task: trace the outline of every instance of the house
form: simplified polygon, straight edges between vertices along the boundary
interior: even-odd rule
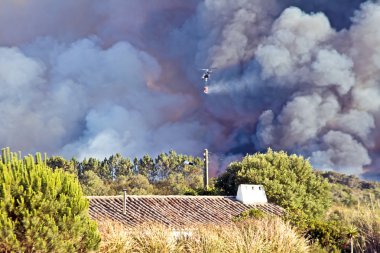
[[[262,186],[248,185],[240,185],[237,196],[181,196],[175,195],[165,196],[149,195],[151,196],[133,195],[128,195],[124,192],[124,196],[93,196],[89,197],[90,205],[89,213],[92,218],[99,221],[104,220],[110,220],[118,222],[130,227],[138,226],[144,223],[158,223],[173,227],[186,227],[195,225],[216,224],[220,225],[231,223],[233,218],[242,212],[254,208],[258,209],[268,214],[280,216],[284,213],[284,209],[274,204],[267,203],[265,192]]]

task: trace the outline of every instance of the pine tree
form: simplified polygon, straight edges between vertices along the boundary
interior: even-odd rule
[[[53,170],[48,167],[40,154],[36,154],[36,159],[30,155],[21,160],[17,154],[10,152],[9,148],[2,149],[0,164],[0,252],[85,252],[97,248],[100,241],[100,236],[95,222],[91,220],[88,214],[88,200],[84,198],[80,185],[75,176],[59,169]]]

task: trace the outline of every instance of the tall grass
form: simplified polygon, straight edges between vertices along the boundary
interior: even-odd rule
[[[300,235],[295,232],[288,223],[284,222],[281,219],[272,217],[254,220],[248,220],[228,225],[219,226],[213,225],[192,227],[187,229],[182,233],[163,226],[150,224],[130,229],[125,228],[118,224],[113,222],[99,222],[99,228],[103,239],[100,247],[99,252],[122,252],[167,253],[171,252],[202,253],[229,253],[234,252],[238,253],[273,252],[282,252],[297,253],[310,252],[308,242]]]
[[[99,252],[107,252],[111,253],[126,252],[132,252],[133,247],[132,240],[129,239],[130,233],[124,226],[119,223],[111,221],[102,221],[98,223],[98,229],[101,234],[102,240],[99,248]]]
[[[376,203],[371,202],[371,203],[362,204],[358,204],[355,208],[350,207],[350,208],[339,206],[334,207],[331,211],[330,216],[338,216],[340,221],[344,224],[355,227],[358,231],[358,235],[353,239],[354,243],[354,252],[380,252],[380,202],[374,202]]]

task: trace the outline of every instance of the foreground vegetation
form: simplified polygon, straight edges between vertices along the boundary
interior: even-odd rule
[[[192,252],[223,253],[239,252],[243,253],[260,252],[283,252],[296,253],[311,252],[307,240],[294,231],[288,223],[283,221],[279,218],[266,218],[242,221],[231,225],[217,226],[212,225],[189,228],[183,231],[176,231],[160,225],[148,225],[129,230],[116,223],[110,222],[100,222],[99,227],[103,237],[99,252],[142,252],[147,253],[156,252],[165,253],[174,252],[179,253],[184,252],[188,253]]]
[[[366,205],[358,205],[354,208],[350,208],[342,206],[335,206],[329,210],[329,212],[327,216],[332,228],[346,227],[345,233],[339,238],[334,238],[338,240],[341,239],[341,242],[328,242],[334,239],[333,235],[330,237],[325,236],[325,245],[333,244],[338,245],[340,244],[340,249],[346,249],[347,253],[351,243],[355,252],[380,252],[380,208],[378,202],[375,206]],[[334,231],[330,231],[330,236],[337,233]],[[348,242],[347,237],[352,239]],[[342,241],[342,237],[346,239]]]
[[[89,250],[96,249],[100,241],[100,236],[97,229],[97,224],[91,220],[88,214],[88,201],[83,196],[82,191],[77,179],[72,175],[60,170],[52,171],[42,159],[40,154],[36,154],[36,161],[33,156],[28,156],[22,159],[7,149],[3,149],[0,163],[0,252],[85,252]]]
[[[161,154],[153,159],[147,155],[140,159],[136,158],[132,161],[117,154],[101,161],[93,158],[85,159],[80,162],[75,159],[67,160],[57,156],[42,158],[40,154],[23,158],[7,149],[3,149],[0,165],[0,252],[85,252],[97,248],[100,240],[96,224],[88,217],[88,202],[82,195],[110,195],[119,194],[126,188],[129,194],[220,194],[235,195],[238,185],[242,183],[262,184],[265,188],[269,201],[285,208],[287,212],[282,219],[265,217],[252,210],[234,218],[235,224],[220,227],[214,226],[191,228],[191,236],[166,237],[172,231],[165,227],[149,225],[133,230],[126,230],[115,224],[108,226],[102,223],[100,227],[103,240],[100,245],[100,252],[351,252],[380,252],[380,183],[361,181],[358,177],[329,172],[314,171],[309,162],[302,157],[269,150],[265,153],[249,154],[241,161],[231,163],[224,174],[212,180],[211,188],[208,192],[202,189],[202,172],[203,162],[200,158],[177,154],[173,151]]]

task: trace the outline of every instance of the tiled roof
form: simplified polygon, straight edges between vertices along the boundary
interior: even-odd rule
[[[235,199],[235,197],[217,196],[156,196],[128,195],[126,199],[126,214],[123,214],[123,196],[96,196],[88,197],[90,201],[90,216],[96,220],[111,220],[116,221],[128,226],[135,226],[144,223],[159,223],[174,227],[180,227],[201,224],[221,224],[230,223],[232,218],[244,211],[253,208],[259,209],[269,214],[282,215],[284,211],[281,207],[270,203],[247,205],[243,204]]]

